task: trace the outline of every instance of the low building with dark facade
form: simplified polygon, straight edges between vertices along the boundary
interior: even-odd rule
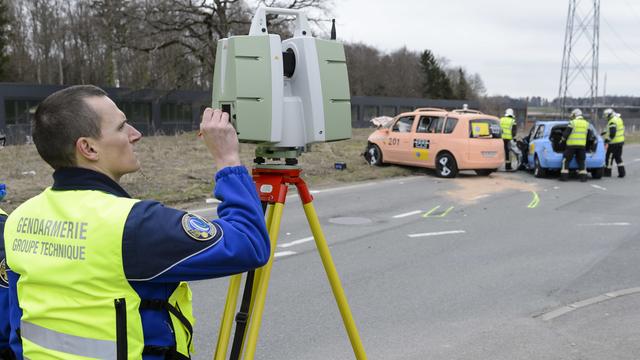
[[[161,134],[170,134],[198,129],[202,110],[211,104],[211,91],[187,90],[172,90],[109,88],[103,88],[127,116],[131,124],[146,135]],[[0,138],[5,135],[7,144],[23,143],[28,140],[31,133],[31,121],[38,104],[50,94],[65,87],[56,85],[38,85],[19,83],[0,83]],[[369,127],[371,118],[382,116],[394,116],[402,112],[411,111],[419,107],[435,107],[449,109],[460,109],[465,103],[472,109],[479,109],[479,101],[445,100],[436,100],[412,98],[355,96],[351,98],[352,127]],[[516,114],[526,114],[526,106],[522,109],[516,108]]]

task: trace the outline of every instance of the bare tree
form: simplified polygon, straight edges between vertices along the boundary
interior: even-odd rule
[[[409,50],[404,47],[384,57],[384,69],[383,73],[385,84],[385,96],[406,97],[421,97],[421,87],[423,80],[423,75],[420,69],[420,59],[418,54]]]

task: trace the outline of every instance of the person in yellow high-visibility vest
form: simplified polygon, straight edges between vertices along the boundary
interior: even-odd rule
[[[603,111],[603,115],[607,118],[607,129],[604,134],[605,142],[607,143],[606,160],[604,176],[610,177],[612,174],[612,167],[614,159],[616,163],[618,171],[618,177],[623,178],[626,174],[625,167],[622,159],[622,155],[625,138],[625,129],[623,119],[613,109],[609,108]]]
[[[571,112],[569,125],[568,126],[563,133],[563,140],[567,144],[563,156],[560,181],[567,181],[569,176],[569,165],[575,155],[578,166],[578,172],[581,183],[587,181],[586,158],[586,146],[589,129],[589,122],[583,118],[581,109],[575,109]]]
[[[510,144],[513,138],[517,132],[517,123],[513,109],[509,108],[505,110],[505,114],[500,120],[500,124],[502,131],[502,137],[504,145],[505,159],[505,170],[512,170],[510,155]]]
[[[119,184],[120,178],[141,168],[133,148],[142,136],[127,120],[125,115],[101,88],[89,85],[69,87],[54,93],[39,104],[34,117],[33,140],[40,155],[54,170],[53,185],[21,205],[8,216],[4,230],[9,297],[10,346],[18,359],[104,359],[189,360],[194,349],[194,322],[191,293],[186,281],[214,278],[244,272],[264,265],[270,257],[270,244],[261,203],[250,175],[240,161],[238,137],[227,114],[217,109],[205,108],[200,125],[201,137],[217,168],[214,196],[222,201],[217,208],[218,219],[210,220],[189,212],[171,208],[155,201],[133,199]],[[194,161],[185,152],[184,162]]]

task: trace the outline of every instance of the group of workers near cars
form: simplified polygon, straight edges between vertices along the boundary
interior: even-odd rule
[[[226,113],[208,108],[204,110],[199,132],[217,167],[214,196],[222,201],[217,208],[218,219],[212,221],[191,213],[167,207],[159,202],[133,199],[118,183],[123,175],[137,171],[141,167],[132,148],[142,135],[128,123],[126,117],[102,89],[89,85],[67,87],[47,97],[38,107],[34,117],[33,140],[40,155],[54,170],[53,185],[21,205],[9,215],[0,210],[0,359],[189,359],[193,350],[194,322],[190,291],[186,281],[215,278],[248,271],[264,265],[270,257],[270,245],[261,203],[251,177],[240,162],[237,135]]]
[[[575,109],[571,111],[569,124],[563,133],[561,142],[565,142],[561,171],[560,181],[568,181],[569,175],[569,164],[575,156],[578,165],[578,173],[580,181],[587,182],[587,170],[585,165],[587,140],[589,135],[589,122],[584,118],[581,109]],[[607,145],[604,176],[611,177],[612,173],[613,161],[617,163],[618,177],[623,178],[627,173],[622,159],[622,155],[625,138],[625,127],[621,116],[609,107],[603,113],[607,121],[607,128],[602,134]],[[517,123],[513,109],[508,108],[500,121],[505,153],[505,170],[512,170],[510,151],[510,145],[517,130]]]

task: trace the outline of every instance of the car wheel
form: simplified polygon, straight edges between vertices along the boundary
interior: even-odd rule
[[[498,169],[477,169],[476,171],[475,169],[476,174],[480,176],[488,176],[492,173]]]
[[[546,176],[546,169],[542,167],[541,166],[540,162],[537,156],[535,156],[534,161],[534,176],[538,178],[541,178]]]
[[[512,153],[511,160],[511,164],[512,170],[510,171],[515,171],[520,170],[520,169],[522,165],[521,157],[516,154]]]
[[[367,149],[365,153],[365,158],[370,165],[373,166],[381,166],[382,164],[382,153],[380,149],[377,145],[373,144],[370,144]]]
[[[604,174],[604,168],[602,167],[598,168],[595,168],[590,170],[591,174],[593,179],[601,179]]]
[[[445,152],[438,155],[436,159],[436,172],[439,177],[448,178],[452,178],[456,176],[458,172],[457,164],[454,157],[449,153]]]

